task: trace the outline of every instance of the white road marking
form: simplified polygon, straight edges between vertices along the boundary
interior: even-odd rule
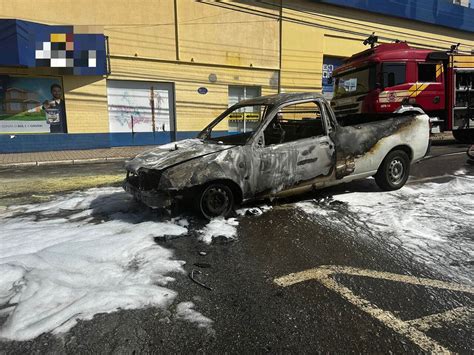
[[[448,282],[425,278],[421,278],[413,276],[396,274],[387,272],[355,268],[353,267],[328,265],[295,273],[275,279],[275,282],[281,286],[286,287],[291,285],[297,283],[313,279],[317,279],[323,274],[343,274],[355,276],[361,276],[387,280],[422,286],[433,287],[456,291],[465,292],[474,294],[474,287],[466,285]]]
[[[426,331],[432,328],[438,328],[443,325],[450,323],[457,323],[468,320],[472,318],[474,314],[474,308],[466,307],[459,307],[448,311],[430,315],[416,319],[410,320],[406,322],[416,327],[422,331]]]
[[[467,180],[471,180],[474,176],[470,175],[466,176],[458,175],[445,174],[445,175],[436,176],[421,178],[415,179],[417,178],[410,178],[407,182],[407,184],[423,182],[430,181],[453,178],[451,179],[457,178]]]
[[[331,290],[339,294],[349,302],[401,335],[404,336],[420,347],[423,351],[441,353],[449,353],[450,351],[418,329],[420,322],[422,327],[426,327],[430,320],[413,320],[413,324],[408,321],[404,321],[396,317],[392,312],[381,309],[364,299],[356,295],[348,288],[338,283],[332,276],[336,274],[342,274],[354,276],[360,276],[405,283],[420,286],[431,287],[474,294],[474,288],[470,286],[430,279],[371,270],[350,267],[329,265],[294,273],[273,280],[278,286],[287,287],[302,282],[310,280],[315,280]]]
[[[462,152],[445,153],[446,154],[434,155],[429,155],[425,157],[418,161],[418,162],[422,162],[422,161],[434,158],[438,158],[441,157],[457,155],[466,154],[466,151],[460,151]]]

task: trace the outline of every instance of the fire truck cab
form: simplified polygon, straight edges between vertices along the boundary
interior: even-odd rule
[[[429,115],[433,123],[438,124],[441,130],[452,130],[456,139],[463,142],[472,141],[474,137],[474,55],[459,55],[454,52],[443,52],[413,48],[406,43],[391,43],[379,45],[354,55],[333,72],[335,88],[331,104],[339,120],[344,124],[359,122],[362,116],[365,121],[375,120],[392,115],[402,109],[406,112],[409,107],[419,107]]]

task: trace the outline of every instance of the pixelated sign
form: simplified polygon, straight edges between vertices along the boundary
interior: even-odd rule
[[[10,66],[54,68],[54,74],[73,75],[107,75],[105,35],[101,34],[79,33],[74,26],[51,26],[27,21],[6,19],[0,21],[0,32],[5,34],[0,40],[0,47],[6,49],[0,52],[0,65]]]

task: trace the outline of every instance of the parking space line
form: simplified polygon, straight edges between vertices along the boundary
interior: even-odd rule
[[[474,175],[466,175],[468,176],[458,175],[446,174],[444,175],[436,176],[421,178],[415,179],[417,178],[410,178],[407,182],[407,184],[418,183],[428,181],[432,181],[446,179],[452,178],[453,179],[455,178],[467,180],[472,180],[474,177]]]
[[[417,328],[420,318],[417,323],[414,319],[412,324],[408,321],[404,321],[396,317],[392,312],[381,309],[367,300],[354,294],[350,289],[337,282],[332,276],[338,274],[367,277],[415,285],[419,286],[432,287],[454,291],[474,293],[474,288],[470,286],[430,279],[371,270],[350,267],[329,265],[290,274],[273,280],[279,286],[286,287],[306,281],[313,280],[317,281],[327,288],[337,293],[349,302],[364,312],[368,314],[399,334],[407,338],[420,347],[423,351],[441,353],[450,353],[449,349],[445,348],[435,340],[427,336],[424,332]],[[442,320],[443,316],[439,316],[438,323]],[[429,322],[429,320],[421,321],[422,324]]]
[[[423,162],[423,161],[435,158],[445,157],[450,156],[466,154],[466,151],[463,150],[463,151],[448,153],[436,155],[430,156],[432,155],[429,155],[423,158],[416,163]]]
[[[386,272],[342,266],[322,266],[317,268],[311,269],[296,273],[294,273],[275,279],[275,282],[281,286],[285,287],[297,283],[313,279],[317,279],[328,274],[343,274],[355,276],[363,276],[373,278],[405,283],[422,286],[440,288],[455,291],[470,293],[474,294],[474,287],[466,285],[448,282],[425,278],[421,278],[413,276],[397,274]]]
[[[473,316],[474,312],[474,308],[466,307],[458,307],[448,311],[430,315],[416,319],[411,320],[406,322],[422,331],[426,331],[430,329],[439,327],[444,324],[451,323],[456,323],[469,320]]]

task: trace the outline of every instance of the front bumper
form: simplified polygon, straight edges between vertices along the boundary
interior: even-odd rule
[[[169,193],[161,191],[151,190],[147,191],[141,190],[132,184],[126,179],[125,179],[122,186],[126,192],[134,196],[134,198],[142,202],[146,205],[152,208],[164,208],[172,206],[173,198]]]

